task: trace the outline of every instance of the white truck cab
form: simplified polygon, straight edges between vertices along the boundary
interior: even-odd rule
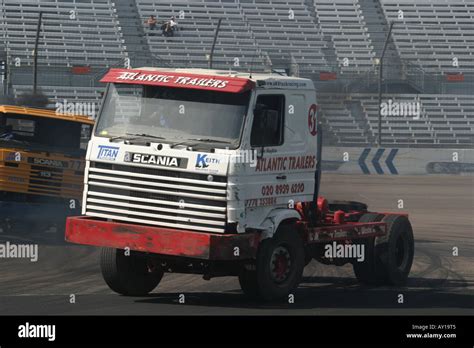
[[[113,69],[101,80],[109,83],[87,156],[83,215],[167,227],[218,233],[245,233],[247,229],[265,230],[270,237],[282,220],[300,218],[291,203],[311,201],[314,189],[314,172],[316,164],[316,96],[312,80],[278,75],[263,75],[213,70],[141,68],[136,70]]]

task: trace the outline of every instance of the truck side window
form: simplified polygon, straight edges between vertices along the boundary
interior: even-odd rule
[[[283,144],[283,139],[285,100],[283,95],[262,95],[257,98],[256,106],[254,110],[254,118],[251,133],[251,146],[259,147],[264,146],[277,146]]]

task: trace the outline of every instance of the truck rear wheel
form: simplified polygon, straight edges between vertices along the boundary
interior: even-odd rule
[[[365,245],[365,260],[362,262],[353,262],[354,272],[358,280],[362,283],[370,285],[403,285],[406,281],[411,268],[414,254],[414,241],[412,227],[407,217],[399,215],[391,215],[385,216],[381,214],[365,214],[358,222],[368,222],[383,221],[387,223],[387,235],[380,237],[367,239]]]
[[[301,279],[305,263],[305,252],[303,242],[293,225],[281,225],[273,237],[262,241],[257,252],[256,273],[258,295],[265,301],[270,301],[280,299],[289,295],[298,285]]]
[[[381,258],[383,264],[384,280],[384,284],[399,286],[406,283],[413,262],[414,254],[414,238],[411,224],[406,216],[396,215],[388,215],[382,220],[388,224],[388,236],[377,238],[376,245],[380,248]]]
[[[353,268],[355,275],[359,282],[369,285],[375,285],[381,281],[380,276],[377,272],[375,267],[377,262],[373,259],[377,258],[375,251],[374,244],[375,238],[373,237],[364,240],[365,257],[363,262],[353,261]],[[379,222],[384,218],[384,214],[373,213],[364,214],[358,221],[362,223],[368,222]]]
[[[103,277],[108,286],[114,291],[120,294],[128,296],[144,296],[153,290],[160,282],[164,273],[160,265],[154,263],[145,255],[141,253],[131,251],[129,256],[126,255],[124,250],[109,248],[102,248],[101,253],[100,264]]]

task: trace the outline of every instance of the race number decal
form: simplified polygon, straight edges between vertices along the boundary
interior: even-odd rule
[[[316,117],[317,113],[317,108],[318,108],[316,104],[312,104],[309,109],[308,118],[308,123],[309,131],[312,136],[315,136],[317,133],[317,121]]]

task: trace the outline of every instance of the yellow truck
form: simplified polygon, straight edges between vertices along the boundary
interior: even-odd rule
[[[39,231],[55,225],[58,235],[62,235],[66,216],[79,214],[83,189],[84,157],[94,121],[87,116],[60,114],[52,110],[4,105],[0,105],[0,233],[6,233],[12,229],[19,230],[26,228],[31,232]]]

